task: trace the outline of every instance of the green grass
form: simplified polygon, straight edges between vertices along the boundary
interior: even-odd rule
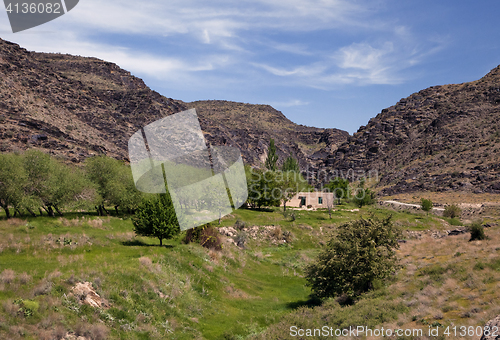
[[[326,210],[311,211],[297,210],[295,221],[283,216],[281,209],[257,210],[240,209],[222,219],[222,226],[233,226],[238,219],[250,226],[277,226],[292,233],[292,243],[279,246],[268,239],[249,239],[244,250],[228,244],[219,252],[210,251],[196,244],[182,244],[182,235],[160,247],[157,240],[134,236],[130,216],[100,218],[91,214],[69,213],[64,219],[44,217],[0,220],[0,312],[0,338],[43,339],[44,333],[49,338],[59,330],[79,332],[98,323],[108,331],[107,339],[244,339],[279,333],[287,322],[301,323],[304,317],[324,319],[339,327],[360,321],[364,315],[369,315],[364,324],[379,324],[393,320],[407,309],[397,294],[392,294],[382,285],[353,306],[341,306],[333,300],[314,309],[302,270],[318,253],[337,226],[350,220],[373,215],[382,218],[392,215],[395,223],[404,229],[415,230],[441,229],[444,221],[435,215],[396,211],[370,206],[357,210],[355,206],[347,203],[337,206],[330,219]],[[77,281],[90,281],[99,295],[108,301],[110,308],[95,309],[81,304],[68,293]],[[414,289],[423,289],[425,280],[442,283],[450,268],[436,264],[416,271]],[[496,282],[496,276],[490,273],[498,271],[498,260],[492,259],[475,268],[473,272],[485,272],[485,282]],[[470,279],[467,272],[456,272],[456,278]],[[9,278],[9,269],[14,271],[14,278]],[[20,314],[19,308],[30,311]]]

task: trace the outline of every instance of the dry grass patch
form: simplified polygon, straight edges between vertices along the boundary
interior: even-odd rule
[[[5,269],[0,275],[0,281],[5,284],[10,284],[14,281],[16,277],[16,273],[11,269]]]

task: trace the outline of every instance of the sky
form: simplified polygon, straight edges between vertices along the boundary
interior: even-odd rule
[[[75,8],[63,16],[45,24],[22,32],[12,33],[5,8],[0,8],[0,38],[16,43],[31,51],[64,53],[95,57],[115,63],[143,80],[152,89],[167,97],[185,101],[208,100],[225,100],[256,104],[270,104],[295,123],[324,128],[338,128],[353,133],[383,109],[412,94],[430,86],[477,80],[500,64],[500,1],[487,0],[468,1],[346,0],[167,0],[132,1],[128,0],[81,0]]]

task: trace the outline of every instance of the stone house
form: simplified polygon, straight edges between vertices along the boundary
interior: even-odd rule
[[[295,207],[299,208],[306,207],[310,206],[315,209],[320,208],[328,208],[328,203],[333,204],[334,197],[334,193],[323,192],[317,191],[319,192],[300,192],[295,195],[291,200],[286,203],[287,207]]]

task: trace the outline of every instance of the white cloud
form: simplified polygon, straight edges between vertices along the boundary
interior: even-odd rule
[[[288,107],[303,106],[308,105],[311,103],[296,99],[292,99],[287,101],[281,102],[270,102],[269,105],[270,105],[277,108],[284,107]]]

